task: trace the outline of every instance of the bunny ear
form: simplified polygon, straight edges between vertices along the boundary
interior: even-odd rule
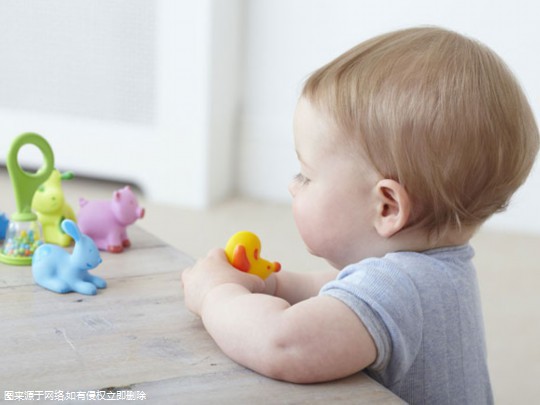
[[[62,222],[61,227],[62,229],[77,242],[81,239],[81,233],[78,227],[74,221],[67,219],[66,219]]]

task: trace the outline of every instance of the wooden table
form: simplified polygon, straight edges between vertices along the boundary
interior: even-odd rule
[[[108,287],[92,297],[75,293],[57,294],[37,286],[33,281],[30,267],[16,267],[0,264],[0,402],[11,399],[44,400],[51,403],[54,396],[73,402],[77,399],[145,399],[144,403],[176,403],[181,404],[220,403],[250,404],[255,403],[356,403],[402,403],[397,397],[362,373],[332,383],[305,385],[285,383],[263,377],[233,362],[222,353],[204,329],[200,320],[184,307],[180,281],[181,270],[193,262],[191,258],[169,246],[138,227],[132,227],[129,232],[134,246],[121,254],[102,253],[103,262],[93,273],[107,279]]]

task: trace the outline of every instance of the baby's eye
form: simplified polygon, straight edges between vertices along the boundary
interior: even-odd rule
[[[311,181],[301,173],[297,173],[299,174],[295,175],[294,180],[297,183],[301,185],[306,185]]]

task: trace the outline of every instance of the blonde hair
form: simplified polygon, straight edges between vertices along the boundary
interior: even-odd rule
[[[410,226],[420,226],[438,234],[449,229],[465,226],[477,227],[494,213],[505,209],[512,195],[528,176],[539,148],[539,135],[532,111],[517,81],[504,63],[493,51],[475,41],[453,32],[434,27],[421,27],[392,32],[363,42],[312,74],[305,83],[302,95],[331,116],[349,138],[364,151],[373,166],[383,177],[394,179],[405,187],[413,201],[413,214]]]

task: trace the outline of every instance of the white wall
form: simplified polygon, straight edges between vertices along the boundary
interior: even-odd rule
[[[156,0],[152,1],[140,0],[22,0],[0,2],[0,163],[4,161],[12,138],[23,132],[38,132],[48,140],[55,153],[57,168],[72,171],[77,175],[111,179],[139,185],[148,198],[164,203],[203,207],[228,195],[233,187],[232,141],[238,108],[238,72],[241,61],[240,40],[242,0]],[[2,190],[3,198],[10,198],[9,190]],[[37,160],[21,163],[37,165]]]
[[[298,169],[292,139],[292,115],[301,84],[309,73],[357,43],[381,32],[422,24],[441,25],[478,38],[502,55],[524,85],[536,115],[540,117],[540,44],[539,3],[526,0],[438,0],[380,0],[157,0],[150,2],[142,0],[25,0],[0,2],[0,108],[0,163],[4,158],[11,139],[20,132],[35,131],[46,135],[55,150],[58,168],[79,174],[130,181],[139,184],[148,197],[157,201],[202,208],[237,191],[247,196],[280,202],[290,202],[286,186]],[[510,210],[489,222],[492,227],[540,232],[540,216],[535,214],[540,195],[540,168],[516,196]]]
[[[241,126],[239,188],[242,193],[259,198],[282,202],[288,201],[287,184],[297,170],[292,139],[292,116],[297,96],[303,80],[315,69],[359,42],[383,32],[416,25],[439,25],[474,37],[488,45],[503,57],[516,74],[525,89],[537,117],[540,117],[540,39],[540,3],[523,0],[512,1],[450,0],[437,1],[425,0],[388,0],[376,1],[338,0],[250,0],[246,2],[246,55]],[[540,173],[537,168],[526,184],[516,195],[510,208],[506,213],[495,216],[487,225],[495,228],[540,233],[540,216],[536,213],[540,199]]]

